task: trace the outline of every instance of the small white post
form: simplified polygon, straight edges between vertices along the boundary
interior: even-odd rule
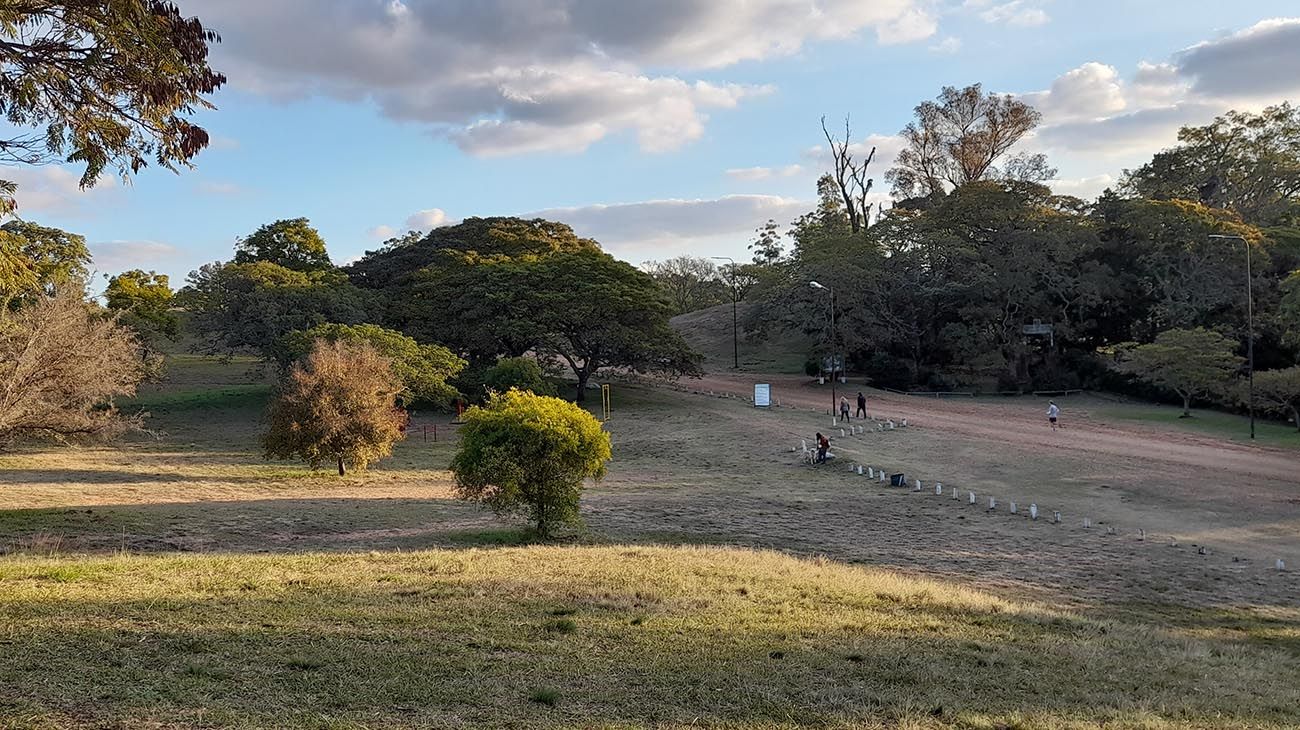
[[[988,509],[991,510],[995,509],[997,504],[995,497],[989,497]]]
[[[975,492],[969,492],[969,504],[974,505],[977,499]]]
[[[864,470],[862,466],[858,464],[857,470],[857,474],[860,476],[864,474]]]
[[[887,483],[887,478],[883,469],[879,473],[879,483]]]
[[[806,439],[802,439],[804,440],[801,440],[801,446],[804,451],[807,451],[808,448]]]
[[[1009,510],[1011,514],[1017,514],[1018,512],[1017,504],[1013,501],[1009,503]]]
[[[908,426],[908,420],[904,417],[901,422],[901,426],[905,428]]]
[[[1208,553],[1207,548],[1204,546],[1198,546],[1198,554],[1201,555],[1207,555]]]
[[[875,475],[874,471],[872,467],[867,467],[867,476],[874,479]]]
[[[1090,518],[1085,517],[1083,520],[1083,527],[1086,529],[1091,529],[1092,525]]]
[[[838,420],[836,417],[832,417],[832,427],[837,427],[838,425]]]
[[[938,496],[942,496],[943,492],[943,485],[940,483],[936,483],[935,490],[935,494]]]
[[[1145,530],[1140,528],[1138,532],[1139,533],[1138,540],[1141,541],[1145,541],[1146,537]]]
[[[1283,559],[1277,558],[1275,564],[1275,568],[1280,571],[1284,570],[1286,569],[1286,565]]]
[[[1030,508],[1030,512],[1031,520],[1037,521],[1038,517],[1038,509],[1036,503],[1031,503]]]
[[[840,430],[840,434],[841,438],[844,438],[845,436],[845,431],[842,427]]]
[[[952,499],[956,500],[959,499],[959,490],[955,487],[953,487],[951,491],[952,493]]]
[[[914,487],[915,491],[921,491],[922,489],[922,484],[921,480],[917,479],[915,481],[915,485]]]
[[[1061,515],[1060,511],[1054,511],[1053,514],[1053,520],[1052,520],[1054,524],[1059,524],[1061,521]]]

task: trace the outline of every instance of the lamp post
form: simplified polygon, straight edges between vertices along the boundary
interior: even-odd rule
[[[1243,236],[1233,235],[1210,234],[1209,239],[1226,240],[1239,240],[1244,245],[1246,258],[1246,283],[1248,322],[1248,406],[1250,422],[1250,439],[1255,440],[1255,418],[1253,376],[1254,372],[1254,350],[1253,346],[1255,335],[1253,325],[1253,287],[1251,267],[1251,252],[1249,243]]]
[[[836,348],[837,340],[834,319],[835,299],[833,289],[825,286],[816,281],[810,281],[809,286],[814,289],[827,291],[830,295],[830,319],[831,361],[832,395],[832,416],[836,413],[836,409],[838,402],[836,397],[835,372]]]
[[[726,260],[730,262],[731,266],[730,274],[733,303],[733,369],[739,370],[738,353],[738,336],[737,311],[738,291],[736,285],[736,261],[730,257],[722,256],[713,256],[709,258],[717,260]]]

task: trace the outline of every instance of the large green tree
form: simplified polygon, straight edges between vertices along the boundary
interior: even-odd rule
[[[393,372],[403,384],[402,402],[412,404],[419,403],[445,408],[459,393],[446,381],[460,374],[466,362],[441,345],[422,344],[404,334],[372,324],[351,325],[328,323],[303,331],[294,331],[283,337],[276,347],[276,357],[286,369],[306,359],[318,342],[340,342],[370,345],[380,356],[390,359]]]
[[[332,268],[324,240],[316,229],[311,226],[307,218],[279,220],[262,226],[252,234],[239,240],[236,245],[234,263],[268,262],[296,271],[318,271]]]
[[[170,169],[186,164],[210,142],[207,132],[191,121],[196,109],[212,108],[206,98],[225,83],[225,77],[208,66],[208,49],[220,38],[197,19],[184,17],[174,3],[161,0],[25,0],[0,3],[0,106],[8,126],[0,135],[0,165],[27,165],[61,161],[82,165],[81,186],[90,187],[108,167],[124,175],[135,173],[151,162]],[[14,185],[0,178],[0,215],[15,208]]]
[[[1193,398],[1221,395],[1228,391],[1242,364],[1243,359],[1235,354],[1236,343],[1216,332],[1202,328],[1169,330],[1159,334],[1152,343],[1126,348],[1121,355],[1120,368],[1151,384],[1177,393],[1183,399],[1183,417],[1191,417],[1190,409]]]
[[[730,286],[716,264],[705,258],[687,255],[681,255],[667,260],[646,262],[641,266],[661,287],[668,298],[674,314],[690,312],[720,304],[731,300]]]
[[[1276,225],[1293,212],[1300,201],[1300,110],[1287,102],[1256,113],[1233,111],[1216,118],[1209,125],[1183,127],[1178,134],[1179,144],[1155,155],[1151,162],[1126,173],[1122,188],[1130,193],[1145,198],[1161,200],[1180,199],[1199,202],[1209,207],[1230,210],[1238,214],[1248,223],[1261,226]]]
[[[1300,431],[1300,365],[1287,368],[1257,372],[1254,376],[1254,389],[1256,398],[1264,405],[1265,409],[1286,416]]]
[[[158,336],[173,340],[179,336],[180,319],[174,309],[174,294],[167,275],[135,269],[118,275],[109,279],[104,295],[108,309],[122,313],[123,321],[147,337]]]
[[[190,324],[211,351],[251,351],[268,358],[274,357],[277,344],[288,333],[329,323],[358,324],[368,321],[366,296],[347,282],[346,276],[335,270],[298,271],[265,261],[252,263],[216,263],[206,265],[190,274],[187,285],[177,295],[178,302],[190,312]]]
[[[0,227],[0,305],[7,307],[19,304],[26,298],[51,295],[60,287],[80,288],[86,281],[91,257],[83,236],[27,221],[12,220]]]
[[[548,537],[556,526],[578,522],[579,504],[584,480],[602,478],[611,455],[610,437],[590,413],[566,401],[517,390],[491,395],[485,407],[473,407],[465,413],[458,449],[451,465],[460,498],[483,504],[500,514],[522,513],[529,518],[543,537]]]

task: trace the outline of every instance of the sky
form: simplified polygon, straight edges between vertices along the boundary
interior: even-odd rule
[[[881,200],[888,200],[887,170],[915,106],[948,86],[982,83],[986,90],[1016,95],[1042,111],[1043,122],[1021,149],[1045,153],[1058,172],[1054,190],[1090,198],[1175,141],[1179,125],[1203,125],[1228,109],[1255,110],[1300,96],[1300,2],[1293,0],[436,0],[178,0],[181,9],[222,34],[211,64],[230,79],[198,118],[213,140],[187,171],[148,169],[128,182],[106,177],[90,191],[80,191],[77,167],[2,168],[0,178],[17,181],[21,217],[86,235],[101,275],[138,267],[168,273],[176,285],[202,263],[231,258],[235,240],[276,219],[306,217],[321,231],[334,262],[344,264],[408,229],[426,230],[471,216],[519,215],[560,220],[632,263],[683,255],[747,257],[746,245],[766,219],[787,224],[812,207],[817,176],[827,168],[820,117],[837,129],[848,116],[857,150],[878,149],[871,173]]]

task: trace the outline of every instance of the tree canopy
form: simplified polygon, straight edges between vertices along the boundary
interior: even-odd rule
[[[258,262],[268,262],[294,271],[318,271],[332,268],[325,243],[317,230],[311,226],[307,218],[279,220],[262,226],[252,234],[239,240],[236,245],[234,262],[244,264]]]
[[[167,275],[135,269],[110,278],[104,294],[108,309],[122,313],[124,322],[144,335],[156,335],[174,340],[179,336],[180,322],[178,315],[173,311],[174,295]]]
[[[1262,404],[1265,410],[1277,413],[1290,419],[1299,431],[1300,429],[1300,366],[1293,366],[1288,368],[1258,372],[1254,377],[1254,388],[1256,397]]]
[[[106,0],[101,2],[55,1],[0,3],[0,108],[10,129],[0,140],[0,164],[29,165],[61,161],[83,165],[81,187],[91,187],[105,169],[112,168],[123,176],[136,173],[151,162],[170,169],[189,163],[210,141],[206,131],[191,121],[196,110],[213,107],[206,99],[227,80],[208,66],[208,47],[221,39],[195,18],[185,18],[174,3],[161,0]],[[13,184],[0,180],[0,214],[11,212],[15,205]]]
[[[459,445],[451,465],[460,498],[484,504],[499,514],[525,514],[543,537],[549,536],[556,525],[576,523],[583,483],[586,479],[603,477],[611,452],[610,437],[590,413],[566,401],[518,390],[491,395],[485,407],[471,407],[464,415]]]
[[[403,385],[400,401],[410,404],[419,403],[445,408],[458,393],[447,381],[460,373],[467,363],[441,345],[423,344],[401,333],[372,324],[349,325],[328,323],[303,331],[294,331],[284,336],[276,346],[276,359],[286,368],[306,359],[313,351],[318,342],[341,342],[355,344],[368,344],[381,356],[390,360],[393,373]]]
[[[0,227],[0,308],[8,308],[32,297],[51,296],[57,288],[65,286],[79,288],[86,282],[91,257],[84,236],[26,221],[12,220]]]
[[[1157,335],[1154,342],[1130,348],[1123,353],[1120,365],[1122,369],[1154,385],[1172,390],[1183,399],[1183,416],[1189,416],[1192,398],[1221,394],[1227,390],[1242,364],[1242,359],[1234,353],[1235,343],[1218,333],[1203,328],[1170,330]]]

